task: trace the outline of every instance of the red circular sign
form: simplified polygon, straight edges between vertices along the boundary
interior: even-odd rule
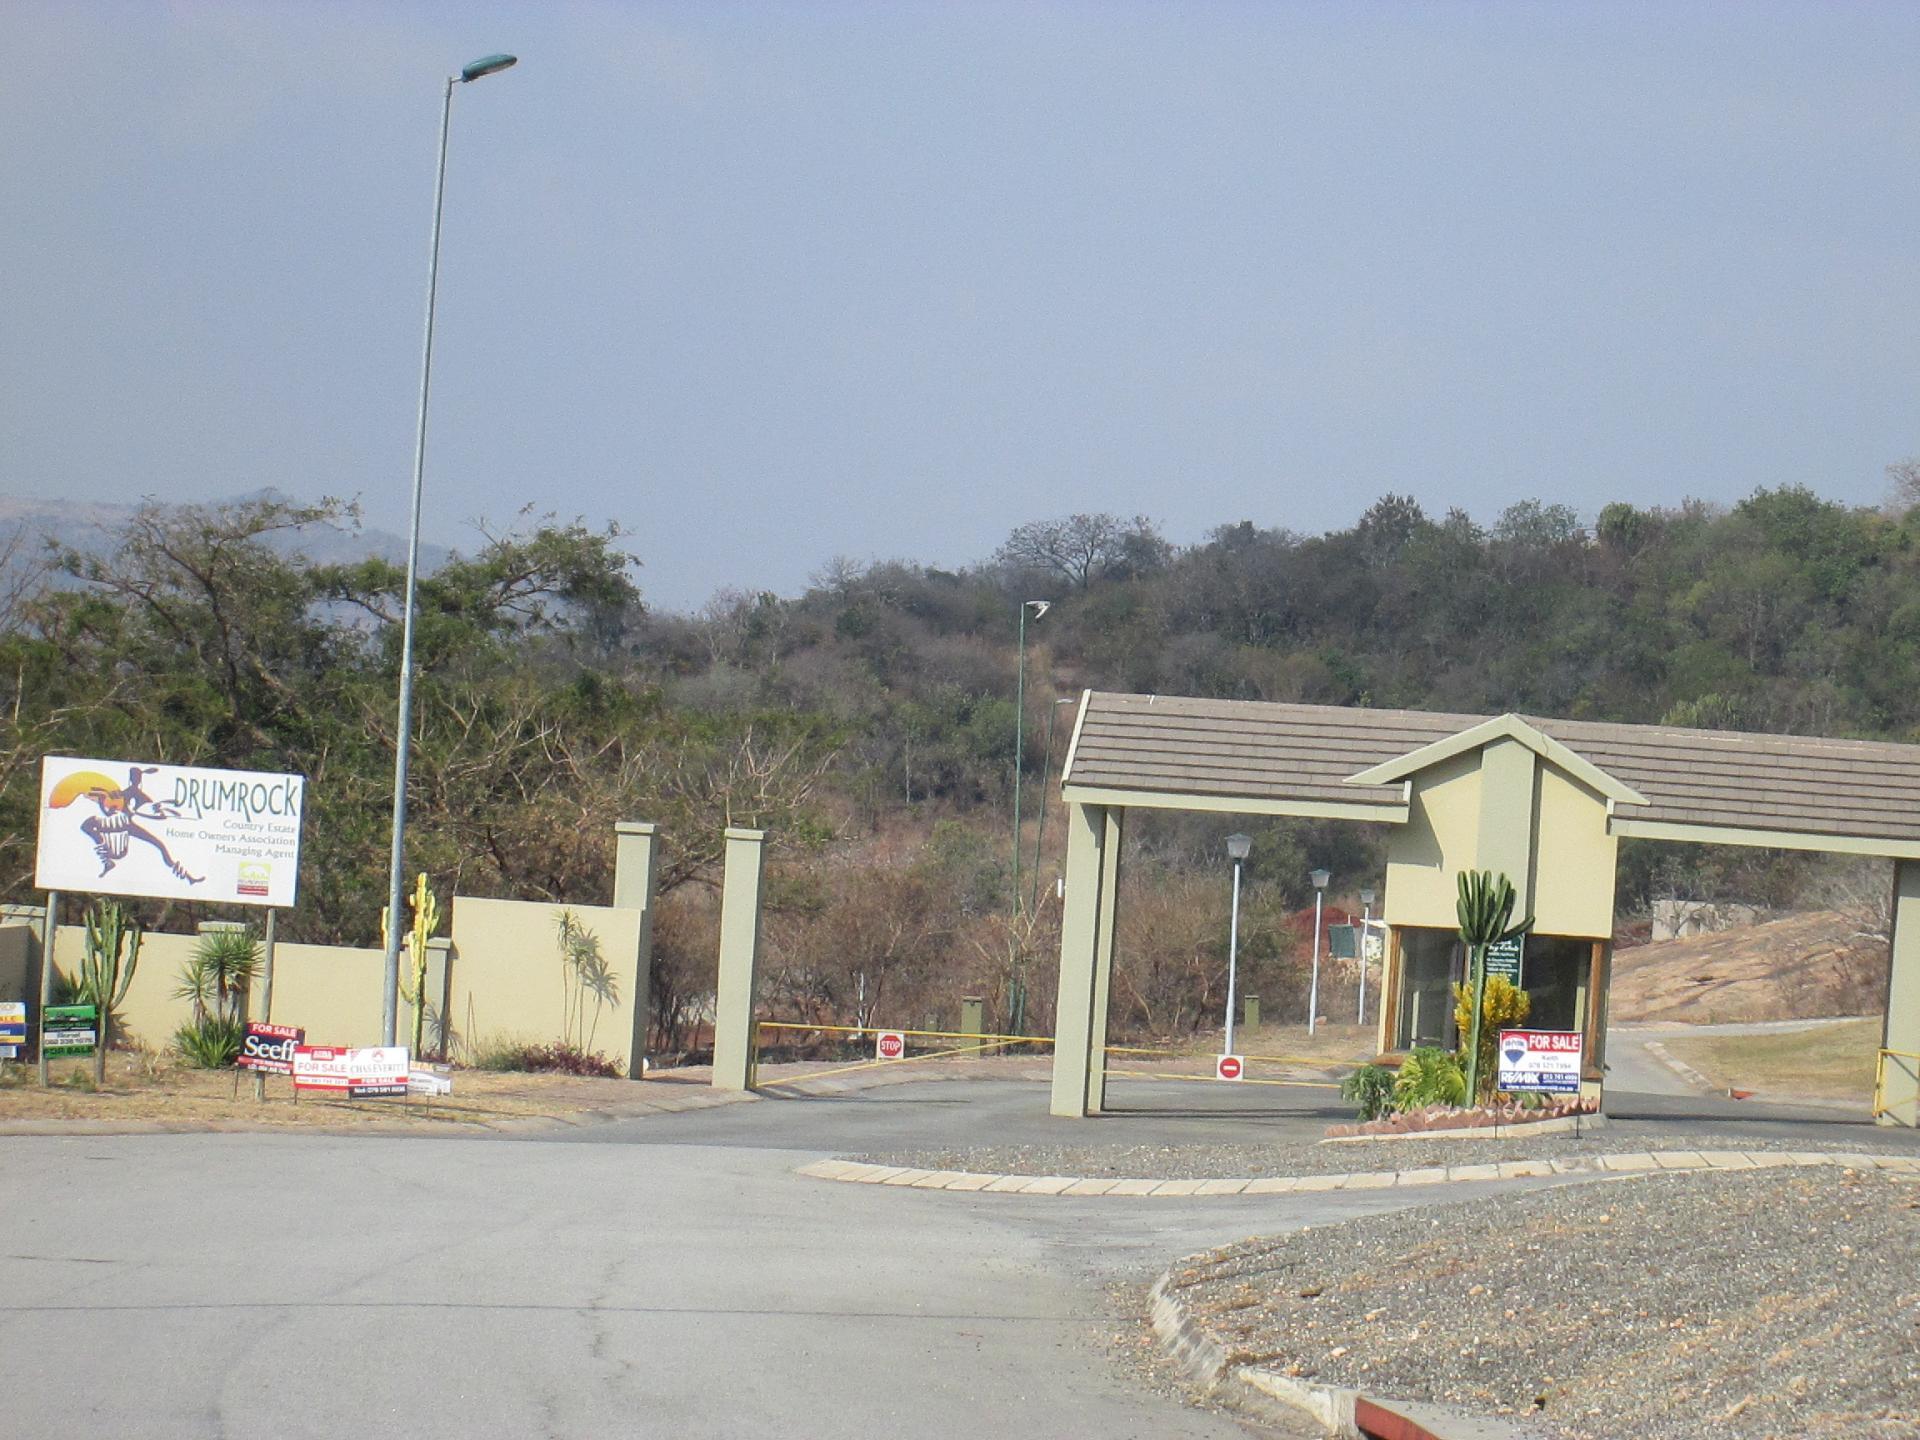
[[[882,1032],[878,1038],[878,1056],[883,1059],[898,1059],[904,1054],[904,1036],[896,1032]]]
[[[1217,1059],[1217,1076],[1223,1080],[1238,1080],[1242,1076],[1243,1064],[1241,1057],[1234,1055],[1222,1055]]]

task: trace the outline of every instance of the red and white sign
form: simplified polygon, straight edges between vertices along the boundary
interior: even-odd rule
[[[275,1025],[262,1022],[249,1022],[245,1029],[242,1047],[234,1062],[237,1068],[291,1075],[296,1050],[304,1040],[304,1030],[296,1027]]]
[[[1498,1073],[1496,1084],[1497,1090],[1509,1092],[1579,1093],[1581,1082],[1584,1036],[1578,1031],[1502,1030],[1499,1035],[1497,1053]]]
[[[1223,1081],[1238,1081],[1245,1078],[1244,1060],[1242,1056],[1228,1054],[1218,1056],[1216,1060],[1216,1078]]]
[[[374,1096],[405,1096],[409,1089],[409,1051],[404,1047],[337,1047],[300,1045],[294,1049],[292,1074],[295,1090],[310,1090],[356,1098]]]
[[[877,1034],[876,1045],[876,1057],[881,1060],[897,1060],[904,1056],[906,1045],[904,1032],[884,1031]]]

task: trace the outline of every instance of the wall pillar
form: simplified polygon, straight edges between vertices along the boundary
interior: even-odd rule
[[[1087,1114],[1096,976],[1100,938],[1101,882],[1105,868],[1106,808],[1069,801],[1067,807],[1067,837],[1060,963],[1056,1003],[1055,1044],[1050,1110],[1053,1115],[1080,1119]]]
[[[765,831],[730,827],[725,831],[725,863],[717,979],[712,1086],[720,1090],[743,1091],[752,1088],[757,966],[760,942],[761,896],[764,860]]]
[[[616,824],[616,852],[612,905],[641,912],[630,1005],[632,1016],[629,1079],[644,1078],[646,1051],[650,1033],[652,935],[656,901],[659,842],[657,826],[647,822],[621,821]]]
[[[1103,837],[1095,969],[1089,1045],[1087,1114],[1098,1114],[1103,1110],[1107,1067],[1106,1056],[1112,967],[1114,958],[1125,809],[1112,806],[1106,810]]]
[[[1893,1055],[1886,1058],[1881,1101],[1884,1111],[1878,1118],[1882,1124],[1920,1125],[1920,1061],[1909,1057],[1920,1052],[1920,861],[1900,860],[1895,863],[1892,935],[1890,941],[1888,1001],[1883,1031],[1882,1049],[1906,1053],[1909,1058]]]

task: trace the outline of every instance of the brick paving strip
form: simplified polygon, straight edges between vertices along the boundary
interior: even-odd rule
[[[821,1160],[799,1167],[798,1174],[824,1180],[929,1190],[1069,1197],[1125,1197],[1259,1195],[1404,1187],[1577,1174],[1744,1170],[1772,1167],[1840,1166],[1920,1175],[1920,1157],[1844,1152],[1752,1151],[1714,1150],[1627,1153],[1348,1173],[1211,1179],[1130,1179],[992,1174],[952,1170],[930,1170],[835,1159]]]

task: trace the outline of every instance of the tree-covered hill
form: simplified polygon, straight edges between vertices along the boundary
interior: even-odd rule
[[[1188,548],[1169,543],[1148,519],[1085,514],[1022,524],[995,555],[959,572],[901,562],[828,564],[800,597],[727,592],[694,617],[649,611],[618,531],[543,523],[450,557],[423,583],[413,857],[440,884],[472,892],[595,900],[607,891],[614,819],[655,818],[668,834],[668,885],[685,903],[663,934],[697,1000],[702,905],[724,823],[768,824],[782,838],[780,982],[801,1002],[840,1009],[851,978],[890,970],[931,994],[978,970],[984,986],[1045,955],[1045,904],[1023,919],[1008,915],[1016,621],[1023,600],[1053,602],[1028,631],[1027,783],[1065,750],[1054,699],[1089,687],[1320,703],[1536,714],[1824,734],[1920,739],[1920,510],[1863,511],[1784,488],[1723,509],[1692,502],[1650,512],[1612,503],[1587,527],[1565,506],[1527,501],[1484,526],[1457,510],[1438,517],[1388,494],[1347,530],[1314,537],[1230,522]],[[312,780],[302,901],[290,934],[364,941],[378,932],[390,787],[400,570],[380,555],[314,554],[297,536],[351,521],[346,508],[263,494],[222,507],[147,507],[117,521],[106,544],[56,547],[0,598],[0,861],[15,899],[29,888],[38,757],[53,752],[301,771]],[[1138,1005],[1178,1027],[1204,1013],[1206,957],[1218,948],[1212,828],[1172,817],[1140,828],[1140,864],[1160,872],[1148,949],[1175,979]],[[1256,856],[1275,915],[1301,897],[1309,863],[1331,864],[1355,888],[1373,874],[1376,841],[1360,827],[1266,822]],[[1773,900],[1809,883],[1806,863],[1637,849],[1622,898],[1633,904],[1660,887],[1734,887]],[[1028,796],[1025,866],[1053,873],[1036,790]],[[881,940],[888,914],[917,916],[912,939]]]

